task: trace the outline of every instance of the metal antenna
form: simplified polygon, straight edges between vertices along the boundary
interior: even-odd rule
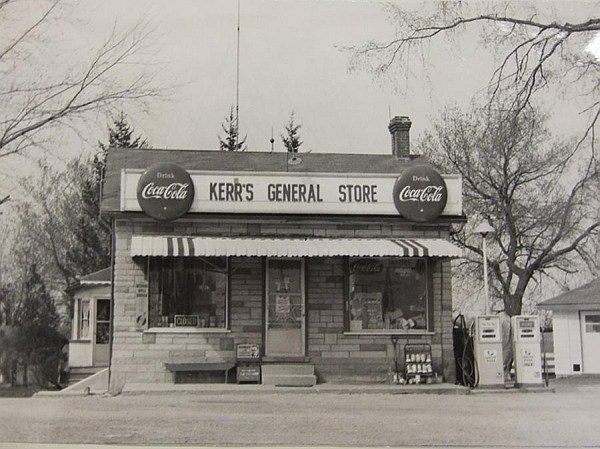
[[[273,135],[273,128],[272,126],[271,133],[270,143],[271,145],[271,154],[274,150],[274,140],[275,142]]]
[[[237,50],[236,73],[236,125],[237,129],[236,140],[235,145],[238,145],[240,129],[239,124],[239,93],[240,75],[239,77],[240,71],[240,0],[238,0],[237,5]]]

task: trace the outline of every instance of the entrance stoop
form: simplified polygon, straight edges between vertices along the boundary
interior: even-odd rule
[[[314,366],[309,364],[272,363],[274,364],[264,364],[261,366],[262,374],[262,384],[265,385],[287,387],[313,387],[316,383],[316,377],[314,373]]]

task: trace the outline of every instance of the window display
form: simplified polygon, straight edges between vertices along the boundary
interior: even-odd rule
[[[423,258],[350,258],[349,263],[350,282],[348,312],[349,332],[364,331],[389,330],[410,331],[426,330],[429,328],[431,309],[429,302],[428,287],[427,259]]]
[[[222,257],[192,258],[158,257],[149,259],[149,327],[159,327],[192,326],[202,328],[227,328],[227,259]]]

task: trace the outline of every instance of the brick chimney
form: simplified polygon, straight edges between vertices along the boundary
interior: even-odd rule
[[[392,154],[398,158],[410,158],[410,141],[409,136],[412,123],[409,117],[405,116],[395,116],[390,122],[388,128],[392,138]]]

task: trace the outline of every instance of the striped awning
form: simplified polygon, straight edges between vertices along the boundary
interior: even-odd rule
[[[303,238],[236,238],[202,237],[140,236],[133,236],[131,242],[131,256],[237,256],[298,257],[348,256],[365,257],[387,256],[408,257],[462,257],[462,250],[450,242],[443,239],[371,239]]]

